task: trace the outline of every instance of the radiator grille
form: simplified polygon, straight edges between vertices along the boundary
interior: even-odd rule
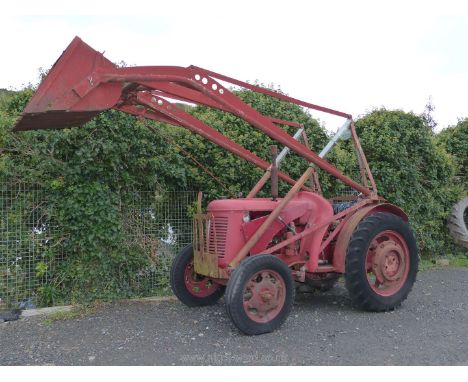
[[[213,216],[210,214],[196,214],[194,221],[194,247],[197,251],[201,252],[222,258],[225,256],[226,245],[228,230],[228,225],[229,217]]]
[[[225,253],[226,244],[228,229],[228,217],[213,217],[207,221],[207,228],[208,236],[206,241],[207,249],[206,247],[207,252],[216,254],[220,257],[224,257]]]

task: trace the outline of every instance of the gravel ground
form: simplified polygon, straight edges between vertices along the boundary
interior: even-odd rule
[[[44,317],[32,317],[0,324],[0,365],[237,365],[468,365],[468,268],[432,270],[421,272],[410,296],[397,311],[386,313],[371,313],[359,311],[352,306],[341,283],[331,291],[320,295],[299,295],[289,318],[278,332],[249,338],[240,334],[227,318],[222,300],[216,306],[201,308],[188,308],[177,302],[138,302],[110,304],[100,308],[93,315],[46,324]]]

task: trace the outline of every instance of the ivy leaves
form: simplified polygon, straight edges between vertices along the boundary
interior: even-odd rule
[[[356,122],[356,128],[377,184],[379,192],[385,198],[403,208],[409,215],[416,232],[420,249],[423,255],[432,256],[449,251],[453,247],[446,231],[446,218],[451,207],[460,195],[460,187],[456,185],[455,178],[456,168],[452,159],[446,151],[437,146],[433,132],[424,122],[423,118],[414,114],[396,110],[392,111],[382,109],[371,112]]]
[[[112,110],[102,113],[83,127],[53,131],[35,131],[12,134],[10,128],[34,92],[32,88],[0,97],[0,175],[11,182],[20,181],[40,186],[48,196],[41,210],[61,229],[54,241],[62,244],[49,249],[51,258],[63,250],[66,258],[54,268],[40,260],[31,271],[37,277],[47,276],[51,283],[39,290],[47,304],[58,299],[82,301],[129,296],[134,292],[138,273],[150,264],[149,256],[141,246],[128,244],[123,227],[122,206],[143,190],[202,190],[209,201],[226,195],[226,190],[208,174],[160,136],[151,132],[131,116]],[[460,121],[457,126],[446,130],[437,136],[425,124],[422,118],[411,113],[381,109],[365,115],[356,122],[356,127],[381,195],[407,211],[415,228],[422,253],[427,256],[450,250],[451,243],[445,228],[445,221],[449,210],[467,184],[468,120]],[[228,187],[231,194],[247,193],[262,175],[263,171],[185,129],[159,124],[153,124],[197,159]],[[237,117],[205,107],[186,108],[192,114],[265,160],[270,161],[269,146],[275,142]],[[304,124],[313,150],[318,151],[329,141],[325,129],[302,108],[252,91],[238,91],[238,96],[263,114]],[[341,141],[327,159],[345,173],[358,180],[359,173],[352,144]],[[304,159],[291,152],[280,166],[294,178],[298,179],[307,166]],[[341,185],[332,177],[320,171],[320,181],[327,197],[337,194]],[[290,187],[281,181],[280,193],[285,193]],[[282,126],[291,136],[297,128]],[[461,183],[455,176],[456,172],[464,177]],[[268,184],[260,195],[268,194]]]

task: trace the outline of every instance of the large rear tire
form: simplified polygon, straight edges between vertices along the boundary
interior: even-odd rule
[[[448,228],[455,242],[462,247],[468,250],[468,197],[466,197],[460,201],[453,206],[451,213],[448,220]]]
[[[291,271],[286,264],[272,255],[256,255],[246,259],[234,270],[227,284],[225,300],[227,313],[236,327],[246,335],[256,335],[274,331],[284,323],[290,313],[294,301],[295,289]]]
[[[190,307],[211,305],[216,303],[223,295],[225,291],[225,286],[216,283],[208,277],[196,274],[194,270],[193,261],[193,245],[188,245],[175,257],[171,268],[170,281],[171,287],[174,293],[181,302]]]
[[[419,262],[416,241],[409,225],[399,217],[390,213],[377,213],[365,218],[358,226],[352,236],[348,246],[345,265],[345,283],[351,298],[360,308],[370,311],[386,311],[391,310],[400,305],[407,297],[415,281]]]

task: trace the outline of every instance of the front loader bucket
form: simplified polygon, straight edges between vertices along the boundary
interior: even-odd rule
[[[35,94],[27,105],[21,117],[14,126],[13,131],[70,127],[80,125],[90,120],[100,112],[113,107],[118,100],[121,94],[122,85],[118,83],[101,83],[86,94],[79,91],[93,80],[93,75],[96,71],[111,70],[115,68],[114,64],[104,57],[102,53],[96,51],[76,36],[50,70],[48,74],[39,86]]]

